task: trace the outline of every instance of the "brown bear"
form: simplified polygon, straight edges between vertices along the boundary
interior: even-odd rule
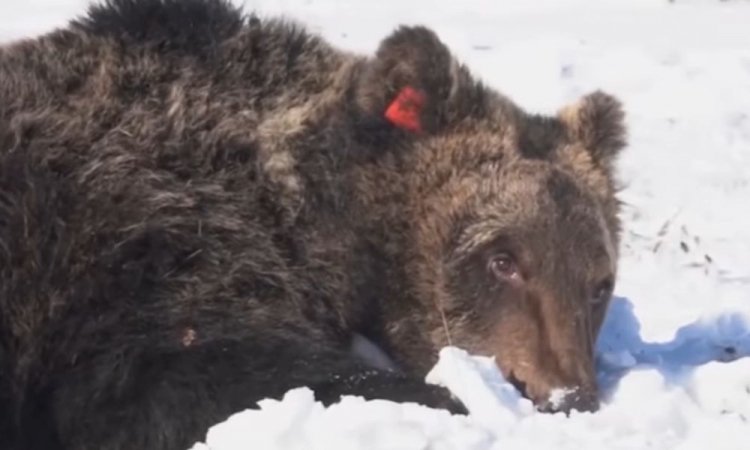
[[[595,92],[553,116],[531,115],[472,76],[428,28],[398,27],[370,58],[340,51],[292,22],[247,15],[224,0],[107,0],[60,30],[0,47],[0,447],[4,449],[178,450],[202,438],[209,426],[265,397],[278,398],[291,388],[308,385],[326,405],[347,394],[409,402],[461,412],[464,408],[444,390],[423,382],[441,347],[451,344],[478,355],[495,355],[500,371],[544,411],[594,410],[598,404],[592,349],[614,286],[619,236],[614,160],[624,144],[623,114],[617,99]],[[557,403],[549,400],[556,388],[569,393]]]

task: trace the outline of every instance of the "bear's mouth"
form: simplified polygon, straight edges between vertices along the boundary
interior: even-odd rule
[[[578,386],[554,388],[545,393],[534,392],[529,383],[518,377],[515,372],[510,371],[506,378],[524,397],[532,401],[538,411],[545,413],[554,413],[561,412],[568,414],[573,410],[584,412],[595,412],[599,407],[599,401],[596,390]]]

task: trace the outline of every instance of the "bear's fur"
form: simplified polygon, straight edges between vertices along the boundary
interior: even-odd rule
[[[265,397],[280,397],[290,388],[309,385],[326,405],[346,394],[420,403],[459,412],[464,408],[444,390],[421,381],[443,345],[453,344],[477,354],[494,355],[502,372],[543,410],[596,409],[593,345],[612,291],[619,236],[613,165],[625,139],[622,112],[616,99],[597,91],[553,116],[533,116],[473,78],[431,31],[422,27],[400,27],[384,40],[372,58],[340,51],[291,22],[247,16],[223,0],[108,0],[62,30],[0,47],[0,447],[4,449],[184,449],[203,436],[209,426]],[[407,91],[418,96],[409,127],[385,116],[395,98]],[[375,359],[355,343],[365,340],[388,357]],[[559,404],[548,401],[554,388],[569,388],[571,393]]]

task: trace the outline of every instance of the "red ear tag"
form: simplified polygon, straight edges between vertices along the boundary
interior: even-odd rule
[[[385,113],[385,117],[398,128],[417,133],[421,132],[422,128],[420,116],[426,99],[424,93],[408,86],[401,89],[401,90],[393,101],[388,107]]]

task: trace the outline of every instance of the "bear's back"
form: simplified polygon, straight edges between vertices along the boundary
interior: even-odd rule
[[[92,159],[111,148],[123,147],[130,155],[150,159],[158,168],[172,170],[178,175],[236,169],[236,164],[256,156],[264,138],[273,133],[276,142],[310,114],[311,99],[329,90],[342,63],[348,58],[291,22],[247,18],[222,0],[146,1],[112,0],[106,7],[93,7],[88,16],[67,27],[37,39],[11,44],[0,51],[0,150],[34,152],[33,142],[59,142],[78,148],[77,158]],[[39,155],[35,158],[49,160],[52,155]]]

